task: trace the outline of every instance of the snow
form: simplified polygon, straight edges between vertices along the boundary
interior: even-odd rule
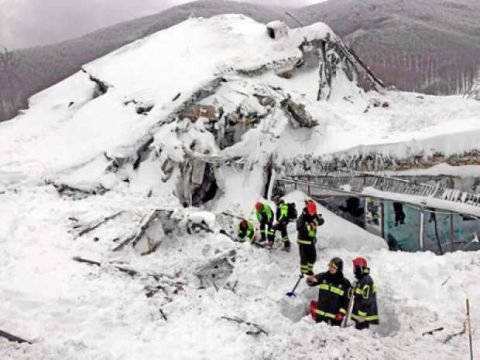
[[[480,177],[480,166],[475,165],[452,166],[448,164],[442,163],[426,169],[413,169],[401,171],[393,172],[385,172],[389,175],[410,176],[435,176],[444,175],[457,176],[462,178],[473,177]]]
[[[290,36],[273,42],[266,34],[266,26],[242,15],[215,16],[210,19],[192,18],[177,25],[134,42],[108,55],[85,66],[87,72],[104,81],[119,90],[132,95],[136,99],[143,101],[154,101],[158,103],[164,103],[171,100],[178,92],[182,99],[191,88],[195,89],[225,67],[234,66],[241,69],[256,68],[267,63],[301,55],[297,47],[303,40],[304,35],[321,38],[331,31],[325,24],[315,24],[299,30],[292,30]],[[174,68],[182,70],[166,75],[165,70]],[[151,88],[145,89],[145,83],[150,84]]]
[[[462,330],[465,317],[465,297],[470,298],[474,345],[479,347],[480,306],[475,302],[480,296],[480,260],[476,253],[459,252],[438,256],[431,253],[389,253],[383,240],[339,218],[319,205],[325,224],[319,229],[317,271],[324,271],[329,258],[339,255],[345,262],[345,275],[352,280],[351,261],[360,254],[368,259],[378,290],[381,326],[360,333],[352,328],[341,329],[315,323],[304,313],[310,300],[318,295],[301,282],[296,299],[285,296],[298,278],[299,256],[295,242],[289,254],[274,248],[271,252],[245,243],[236,243],[218,231],[232,228],[239,219],[225,219],[223,211],[254,220],[253,207],[264,192],[263,167],[274,153],[280,160],[307,154],[327,156],[375,151],[402,156],[418,152],[450,154],[475,149],[480,139],[480,103],[458,97],[438,97],[401,92],[365,93],[341,76],[335,79],[331,102],[316,102],[318,70],[303,71],[286,80],[269,71],[255,77],[240,76],[230,69],[252,69],[265,64],[294,60],[300,56],[298,46],[305,36],[311,39],[333,35],[324,23],[289,31],[289,35],[273,41],[267,36],[265,26],[243,16],[231,15],[203,19],[193,18],[124,47],[85,66],[83,71],[32,97],[29,110],[12,121],[0,124],[0,329],[33,340],[33,345],[19,345],[0,339],[1,359],[226,359],[349,359],[455,359],[469,356],[466,335],[457,336],[445,343],[446,336]],[[221,103],[228,112],[240,105],[252,110],[265,111],[251,94],[264,92],[279,101],[287,94],[304,106],[320,124],[312,129],[293,128],[281,111],[270,113],[233,146],[220,150],[202,120],[164,123],[165,119],[196,91],[221,74],[226,80],[215,94],[203,100],[205,104]],[[223,165],[217,167],[220,194],[201,209],[183,209],[175,195],[178,167],[166,181],[161,166],[167,161],[181,163],[188,148],[231,159],[240,156],[244,159],[243,170]],[[181,231],[165,236],[155,227],[149,235],[162,237],[158,251],[143,257],[130,246],[116,253],[111,250],[136,230],[153,208],[171,209],[178,217],[206,223],[214,233],[189,234]],[[235,249],[232,272],[223,286],[202,288],[194,273],[212,259]],[[84,188],[100,184],[112,190],[101,196],[90,196],[76,201],[61,196],[43,181],[53,180]],[[152,151],[136,172],[130,164],[114,173],[105,171],[111,157],[130,156],[147,139],[153,136]],[[426,170],[414,170],[407,174],[444,174],[460,176],[478,176],[478,167],[451,167],[442,165]],[[122,210],[122,215],[81,237],[73,227],[76,223],[90,224]],[[221,316],[238,317],[262,326],[269,334],[247,335],[248,326],[227,321]],[[89,79],[90,74],[110,87],[105,94],[95,97],[96,84]],[[301,210],[306,196],[296,191],[285,196]],[[132,98],[139,104],[155,104],[146,115],[136,113]],[[102,262],[101,267],[74,262],[74,255]],[[145,296],[145,288],[160,285],[166,289],[151,297]],[[116,269],[116,265],[138,270],[141,275],[132,277]],[[389,102],[389,108],[368,107],[373,98]],[[409,201],[435,207],[435,200],[411,197]],[[444,330],[422,337],[423,332],[442,326]],[[166,274],[158,283],[151,276],[152,272]],[[292,242],[297,238],[293,224],[288,228]],[[182,283],[181,288],[170,283]]]
[[[34,345],[18,345],[0,340],[0,350],[6,359],[62,358],[77,359],[93,358],[110,359],[153,358],[190,359],[218,359],[230,356],[241,359],[257,359],[267,356],[280,359],[322,358],[329,359],[339,358],[406,359],[417,355],[423,359],[449,359],[468,356],[465,335],[455,337],[447,344],[442,344],[447,335],[461,330],[464,317],[464,300],[467,295],[472,302],[472,320],[475,325],[480,319],[475,300],[479,296],[480,262],[476,254],[458,252],[440,257],[430,253],[393,253],[386,250],[382,240],[333,215],[319,206],[326,221],[319,231],[317,271],[323,271],[330,257],[341,256],[345,263],[345,275],[353,279],[349,265],[356,255],[366,256],[378,287],[381,327],[360,333],[351,328],[341,329],[314,323],[304,312],[309,299],[316,298],[316,291],[300,284],[297,299],[284,296],[297,279],[298,255],[295,244],[291,253],[274,250],[270,252],[247,244],[236,244],[221,234],[189,235],[171,238],[160,246],[160,250],[147,257],[140,257],[132,251],[112,253],[111,228],[107,225],[88,235],[74,239],[68,232],[70,225],[67,218],[74,215],[82,221],[87,214],[108,215],[120,210],[137,211],[151,203],[145,199],[141,201],[118,194],[103,198],[95,197],[73,202],[62,200],[46,187],[4,196],[0,234],[2,255],[2,271],[0,275],[0,294],[3,300],[0,320],[3,329],[34,341]],[[209,259],[230,249],[237,250],[234,270],[229,281],[238,281],[235,292],[225,289],[199,289],[193,271]],[[130,278],[110,265],[100,268],[71,261],[75,255],[145,271],[170,274],[186,284],[176,295],[168,288],[172,302],[167,303],[162,293],[147,299],[143,287],[156,282],[144,276]],[[261,325],[270,335],[246,336],[249,327],[224,320],[222,316],[241,318]],[[286,199],[301,205],[304,198],[301,193],[292,193]],[[442,326],[446,329],[431,336],[422,336],[421,333]],[[212,214],[199,213],[190,215],[197,219],[211,219]],[[163,310],[169,320],[162,320],[159,309]],[[119,222],[133,221],[128,216]],[[290,228],[290,234],[293,239],[296,231]],[[474,332],[474,341],[478,344],[478,335]]]

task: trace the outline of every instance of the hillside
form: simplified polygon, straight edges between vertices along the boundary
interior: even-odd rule
[[[366,1],[348,0],[337,0],[318,4],[291,11],[305,24],[322,20],[347,41],[371,69],[375,73],[388,85],[392,85],[401,90],[422,92],[433,94],[463,94],[471,87],[477,71],[480,67],[480,2],[473,0],[440,1],[436,0],[370,0]]]
[[[480,16],[480,5],[474,0],[445,1],[425,0],[384,1],[380,0],[359,1],[355,0],[336,0],[289,11],[305,24],[323,21],[331,26],[335,32],[346,39],[369,67],[388,85],[392,85],[401,90],[423,92],[431,94],[463,94],[469,89],[480,63],[480,29],[478,23]],[[15,72],[17,76],[16,85],[0,87],[0,121],[10,118],[16,114],[19,108],[25,108],[29,96],[52,85],[77,71],[84,64],[135,40],[178,23],[191,16],[209,17],[217,14],[232,13],[243,14],[263,23],[278,19],[294,27],[299,25],[280,9],[244,3],[210,0],[189,3],[169,9],[160,13],[99,30],[79,38],[52,45],[14,51],[13,55],[19,59],[20,65]],[[7,82],[0,71],[0,84]]]
[[[13,51],[13,55],[19,59],[20,64],[16,72],[18,84],[13,91],[8,87],[0,86],[0,121],[13,117],[18,109],[26,107],[28,97],[52,85],[78,71],[82,65],[102,56],[126,44],[148,35],[176,24],[192,16],[203,17],[209,17],[220,14],[231,13],[244,14],[260,22],[266,23],[273,20],[283,20],[293,26],[294,22],[280,11],[275,9],[259,5],[212,0],[198,1],[171,8],[159,13],[99,30],[81,37],[56,44]],[[16,104],[13,108],[2,104],[2,100],[8,101],[13,96]],[[8,83],[7,82],[0,70],[0,83]]]

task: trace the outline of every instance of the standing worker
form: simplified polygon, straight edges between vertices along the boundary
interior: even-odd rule
[[[297,214],[294,203],[286,203],[283,199],[279,199],[277,203],[276,216],[277,223],[273,226],[275,231],[280,231],[282,237],[282,241],[284,245],[283,250],[289,252],[290,250],[290,243],[287,230],[288,223],[296,220]]]
[[[369,274],[370,270],[367,264],[367,260],[362,257],[358,257],[353,260],[353,271],[357,280],[354,293],[354,302],[351,316],[355,323],[355,328],[360,330],[369,328],[370,324],[378,325],[379,323],[378,311],[376,297],[376,287],[372,279]]]
[[[309,286],[319,286],[319,291],[318,300],[315,306],[311,306],[311,313],[315,316],[315,322],[325,322],[331,325],[340,326],[346,314],[349,300],[348,295],[351,286],[349,281],[343,276],[343,262],[339,257],[334,257],[328,264],[328,271],[314,275],[307,276],[306,281]]]
[[[317,210],[316,203],[310,199],[306,204],[306,205],[297,221],[297,226],[298,236],[297,243],[299,244],[300,264],[300,271],[301,275],[307,274],[308,275],[313,275],[313,269],[316,259],[316,247],[315,249],[317,228],[325,223],[321,215],[317,214]]]
[[[257,219],[260,224],[260,228],[261,240],[263,243],[268,238],[268,247],[272,247],[274,241],[273,218],[273,212],[270,206],[261,202],[257,202],[255,206]]]

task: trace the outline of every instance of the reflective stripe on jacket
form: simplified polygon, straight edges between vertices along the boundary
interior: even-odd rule
[[[354,303],[352,311],[352,318],[355,322],[362,319],[373,324],[379,324],[378,310],[376,298],[376,294],[377,290],[375,285],[372,279],[368,273],[364,273],[358,281],[354,294]]]
[[[264,203],[261,211],[256,210],[256,215],[257,219],[261,224],[264,223],[272,223],[273,221],[273,212],[270,206],[269,205]]]
[[[331,319],[335,319],[335,315],[338,313],[346,314],[346,310],[348,306],[348,293],[351,287],[350,282],[344,277],[342,272],[340,271],[335,274],[333,274],[326,272],[315,275],[316,281],[312,283],[307,284],[311,286],[318,286],[319,290],[317,305],[317,316],[319,316]]]
[[[297,221],[298,241],[299,244],[308,245],[314,244],[317,232],[317,228],[322,225],[323,225],[324,221],[321,215],[315,215],[313,216],[307,213],[305,208]]]
[[[279,205],[276,212],[276,218],[278,222],[287,222],[289,221],[288,214],[288,204],[284,203],[283,203]]]
[[[251,240],[254,234],[254,226],[252,222],[248,221],[248,224],[247,229],[243,230],[240,226],[240,223],[237,228],[237,233],[238,237],[242,239],[246,237]]]

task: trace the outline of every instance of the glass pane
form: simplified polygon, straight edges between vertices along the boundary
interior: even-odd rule
[[[454,231],[454,250],[480,250],[480,244],[477,240],[476,234],[480,234],[480,220],[475,218],[463,215],[453,215]]]
[[[366,198],[367,203],[365,211],[365,218],[366,224],[365,228],[370,232],[382,237],[381,232],[382,215],[381,206],[381,201],[370,198]]]
[[[385,201],[384,204],[384,228],[385,238],[387,241],[391,250],[416,251],[420,250],[419,244],[420,216],[419,211],[413,207],[399,202]]]
[[[325,201],[327,204],[327,208],[334,212],[338,215],[360,227],[365,228],[365,199],[361,198],[351,197],[331,197]]]
[[[439,254],[450,250],[450,215],[439,212],[435,212],[425,209],[424,212],[424,250],[429,250]]]

